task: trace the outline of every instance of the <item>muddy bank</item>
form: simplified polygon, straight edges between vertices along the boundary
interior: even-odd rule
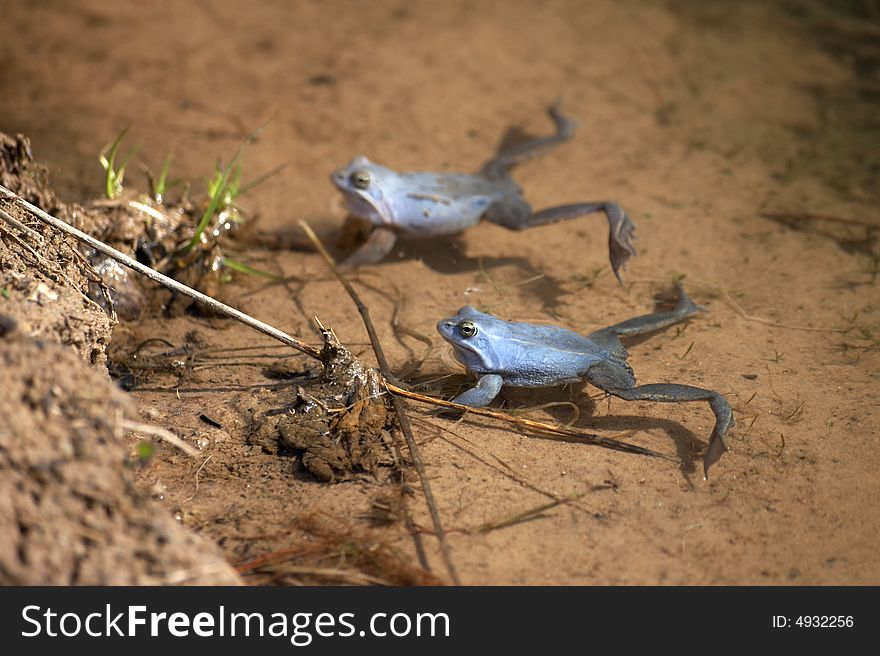
[[[15,320],[21,332],[45,340],[58,342],[73,347],[85,362],[98,366],[106,366],[106,351],[110,342],[111,320],[97,304],[87,298],[88,282],[85,260],[76,241],[34,220],[8,200],[1,199],[0,208],[26,228],[19,229],[8,223],[3,224],[3,238],[0,244],[0,283],[5,301],[2,311]],[[82,229],[89,230],[92,223],[82,206],[61,204],[50,185],[46,166],[34,162],[29,138],[20,134],[14,137],[0,133],[0,184],[28,201]]]
[[[99,371],[84,364],[73,351],[52,341],[35,339],[12,327],[13,321],[3,314],[4,334],[0,339],[0,363],[4,378],[0,415],[4,418],[0,438],[0,583],[20,585],[69,585],[236,584],[239,579],[212,544],[180,526],[161,505],[133,488],[133,461],[123,428],[125,417],[134,415],[133,402]]]
[[[133,485],[138,462],[125,420],[136,416],[135,404],[106,376],[106,350],[110,342],[111,318],[87,296],[89,273],[77,246],[4,200],[0,205],[18,226],[6,220],[0,228],[0,290],[0,368],[4,380],[0,406],[0,584],[55,585],[238,584],[239,578],[211,544],[182,527],[163,507]],[[44,168],[32,161],[28,140],[20,135],[14,139],[0,133],[0,182],[26,199],[74,223],[83,209],[59,203],[48,183]]]

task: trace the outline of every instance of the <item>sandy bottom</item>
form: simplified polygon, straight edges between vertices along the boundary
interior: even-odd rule
[[[412,403],[410,413],[458,573],[465,584],[880,584],[880,459],[877,403],[880,339],[877,247],[880,147],[877,17],[868,22],[843,3],[813,3],[809,12],[785,3],[590,2],[278,2],[243,8],[239,2],[15,3],[6,13],[0,51],[0,131],[27,133],[61,197],[80,203],[101,194],[100,149],[130,122],[130,142],[142,143],[125,181],[145,189],[136,161],[158,170],[167,151],[175,154],[171,176],[193,179],[193,195],[201,193],[218,157],[227,162],[251,130],[267,125],[245,154],[245,181],[285,161],[285,169],[240,200],[260,230],[297,237],[302,218],[333,244],[347,215],[327,176],[358,153],[399,170],[474,170],[493,153],[508,127],[542,135],[550,130],[544,109],[558,97],[580,126],[572,141],[516,170],[516,178],[532,206],[610,199],[623,205],[637,225],[637,253],[619,286],[607,265],[605,220],[592,216],[519,234],[485,223],[458,237],[402,243],[384,263],[360,269],[354,283],[369,307],[392,366],[410,382],[439,381],[450,394],[463,382],[433,324],[468,303],[509,319],[551,322],[583,333],[648,311],[677,276],[707,312],[631,346],[631,361],[640,382],[684,382],[726,394],[738,417],[728,452],[704,482],[700,462],[714,419],[705,404],[668,405],[605,399],[595,388],[504,393],[506,408],[554,404],[527,412],[532,419],[567,422],[669,454],[676,462],[609,451],[588,445],[526,436],[499,423],[475,419],[453,424]],[[230,321],[154,315],[116,328],[110,355],[157,336],[179,346],[195,330],[202,349],[264,347],[203,365],[186,376],[155,375],[130,394],[145,420],[174,430],[202,451],[194,460],[165,447],[136,477],[181,523],[211,540],[255,582],[313,580],[427,582],[404,521],[376,527],[375,505],[389,487],[366,479],[325,484],[303,466],[301,457],[255,435],[254,419],[283,406],[284,393],[267,386],[264,365],[283,355],[270,340]],[[360,317],[316,253],[253,250],[241,256],[251,265],[290,277],[284,286],[239,274],[221,295],[247,312],[316,344],[315,315],[368,362],[374,361]],[[407,501],[434,577],[450,582],[415,478]],[[313,364],[298,355],[283,362],[293,370],[307,371]],[[283,550],[269,570],[253,560]],[[529,512],[562,497],[567,501],[538,513]]]

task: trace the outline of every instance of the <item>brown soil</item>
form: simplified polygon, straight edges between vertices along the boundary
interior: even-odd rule
[[[133,415],[132,401],[101,374],[82,365],[70,348],[37,340],[13,329],[0,339],[0,361],[5,375],[0,410],[4,422],[0,442],[0,583],[21,585],[40,584],[144,585],[177,583],[235,584],[239,579],[210,543],[181,527],[159,504],[134,488],[121,424],[124,414]]]
[[[877,18],[859,14],[871,3],[712,3],[555,0],[543,3],[328,2],[261,4],[242,12],[240,3],[19,3],[7,12],[0,50],[0,131],[30,135],[37,158],[48,164],[60,198],[85,203],[102,191],[96,153],[130,121],[140,157],[157,171],[167,151],[175,151],[172,175],[194,179],[194,196],[220,156],[227,161],[251,130],[272,119],[245,156],[245,180],[286,161],[287,169],[241,199],[261,229],[297,238],[296,219],[306,219],[333,242],[346,215],[327,175],[359,152],[396,169],[473,170],[493,152],[506,128],[547,133],[546,105],[557,98],[581,126],[573,141],[515,171],[533,206],[614,198],[637,222],[638,252],[619,287],[606,264],[604,221],[590,217],[518,234],[485,223],[458,238],[401,244],[387,262],[359,270],[356,285],[369,306],[393,368],[410,382],[430,380],[453,371],[433,324],[467,302],[508,318],[551,322],[584,332],[644,312],[677,275],[706,313],[631,347],[631,361],[641,382],[676,381],[716,389],[728,396],[738,417],[729,452],[703,482],[699,464],[713,420],[706,406],[630,403],[578,389],[504,393],[508,407],[569,402],[528,412],[535,419],[568,421],[576,407],[578,425],[680,458],[681,465],[564,441],[532,438],[491,421],[450,422],[408,405],[461,580],[475,583],[872,584],[880,583],[877,395],[880,364],[877,231],[880,227]],[[326,452],[312,461],[299,433],[285,439],[267,421],[288,412],[299,384],[309,391],[314,364],[227,320],[154,312],[114,328],[110,360],[130,365],[134,345],[159,336],[177,347],[197,336],[198,349],[261,347],[146,375],[138,369],[130,399],[146,421],[171,429],[202,451],[194,460],[167,446],[134,475],[142,492],[161,490],[167,514],[213,542],[254,581],[448,582],[417,478],[395,478],[384,454]],[[249,264],[290,276],[283,286],[240,275],[221,292],[240,309],[317,344],[316,315],[365,360],[374,361],[360,317],[314,253],[251,249],[242,256]],[[78,419],[112,418],[110,394],[99,405],[69,404]],[[421,571],[403,507],[420,533],[433,574]],[[3,341],[4,356],[26,365],[33,341]],[[575,493],[580,497],[517,523],[503,520]],[[32,290],[29,283],[0,304],[20,307]],[[45,580],[18,562],[15,581]],[[30,279],[49,284],[22,255]],[[449,394],[465,379],[459,375],[441,383]],[[134,562],[128,581],[149,580]],[[54,526],[48,511],[30,531]],[[144,189],[133,164],[126,182]],[[807,212],[851,221],[806,219]],[[346,456],[342,477],[331,464]],[[169,349],[153,342],[146,355]]]

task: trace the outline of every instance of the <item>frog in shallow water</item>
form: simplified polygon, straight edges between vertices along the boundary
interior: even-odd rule
[[[510,170],[519,163],[571,138],[574,132],[574,123],[553,106],[548,111],[556,126],[555,135],[536,138],[502,150],[475,174],[423,172],[400,173],[359,156],[331,175],[331,180],[342,193],[348,210],[357,218],[371,223],[373,227],[365,243],[342,263],[347,267],[379,262],[392,250],[398,236],[429,237],[459,233],[484,219],[512,230],[522,230],[604,211],[609,223],[609,249],[611,265],[617,278],[629,258],[636,254],[632,242],[635,225],[619,205],[610,201],[587,202],[561,205],[535,212],[522,196],[522,191],[510,175]]]
[[[649,333],[682,321],[702,309],[691,301],[679,285],[679,302],[674,310],[643,315],[596,331],[585,336],[560,327],[505,321],[466,305],[454,316],[438,321],[437,329],[441,336],[453,346],[454,355],[478,380],[477,385],[452,400],[457,403],[473,407],[486,406],[498,395],[503,385],[532,388],[587,382],[609,394],[625,400],[642,400],[662,402],[708,401],[716,420],[704,458],[704,476],[727,449],[726,434],[736,423],[726,398],[717,392],[688,385],[669,383],[637,385],[633,371],[627,361],[628,354],[619,338]]]

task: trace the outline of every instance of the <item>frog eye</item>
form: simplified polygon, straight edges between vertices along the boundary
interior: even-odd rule
[[[459,324],[458,329],[460,333],[463,337],[468,338],[472,337],[477,334],[477,329],[476,325],[472,322],[468,321],[464,321]]]
[[[352,173],[350,177],[351,182],[357,189],[364,189],[368,188],[372,180],[372,174],[366,170],[357,170]]]

